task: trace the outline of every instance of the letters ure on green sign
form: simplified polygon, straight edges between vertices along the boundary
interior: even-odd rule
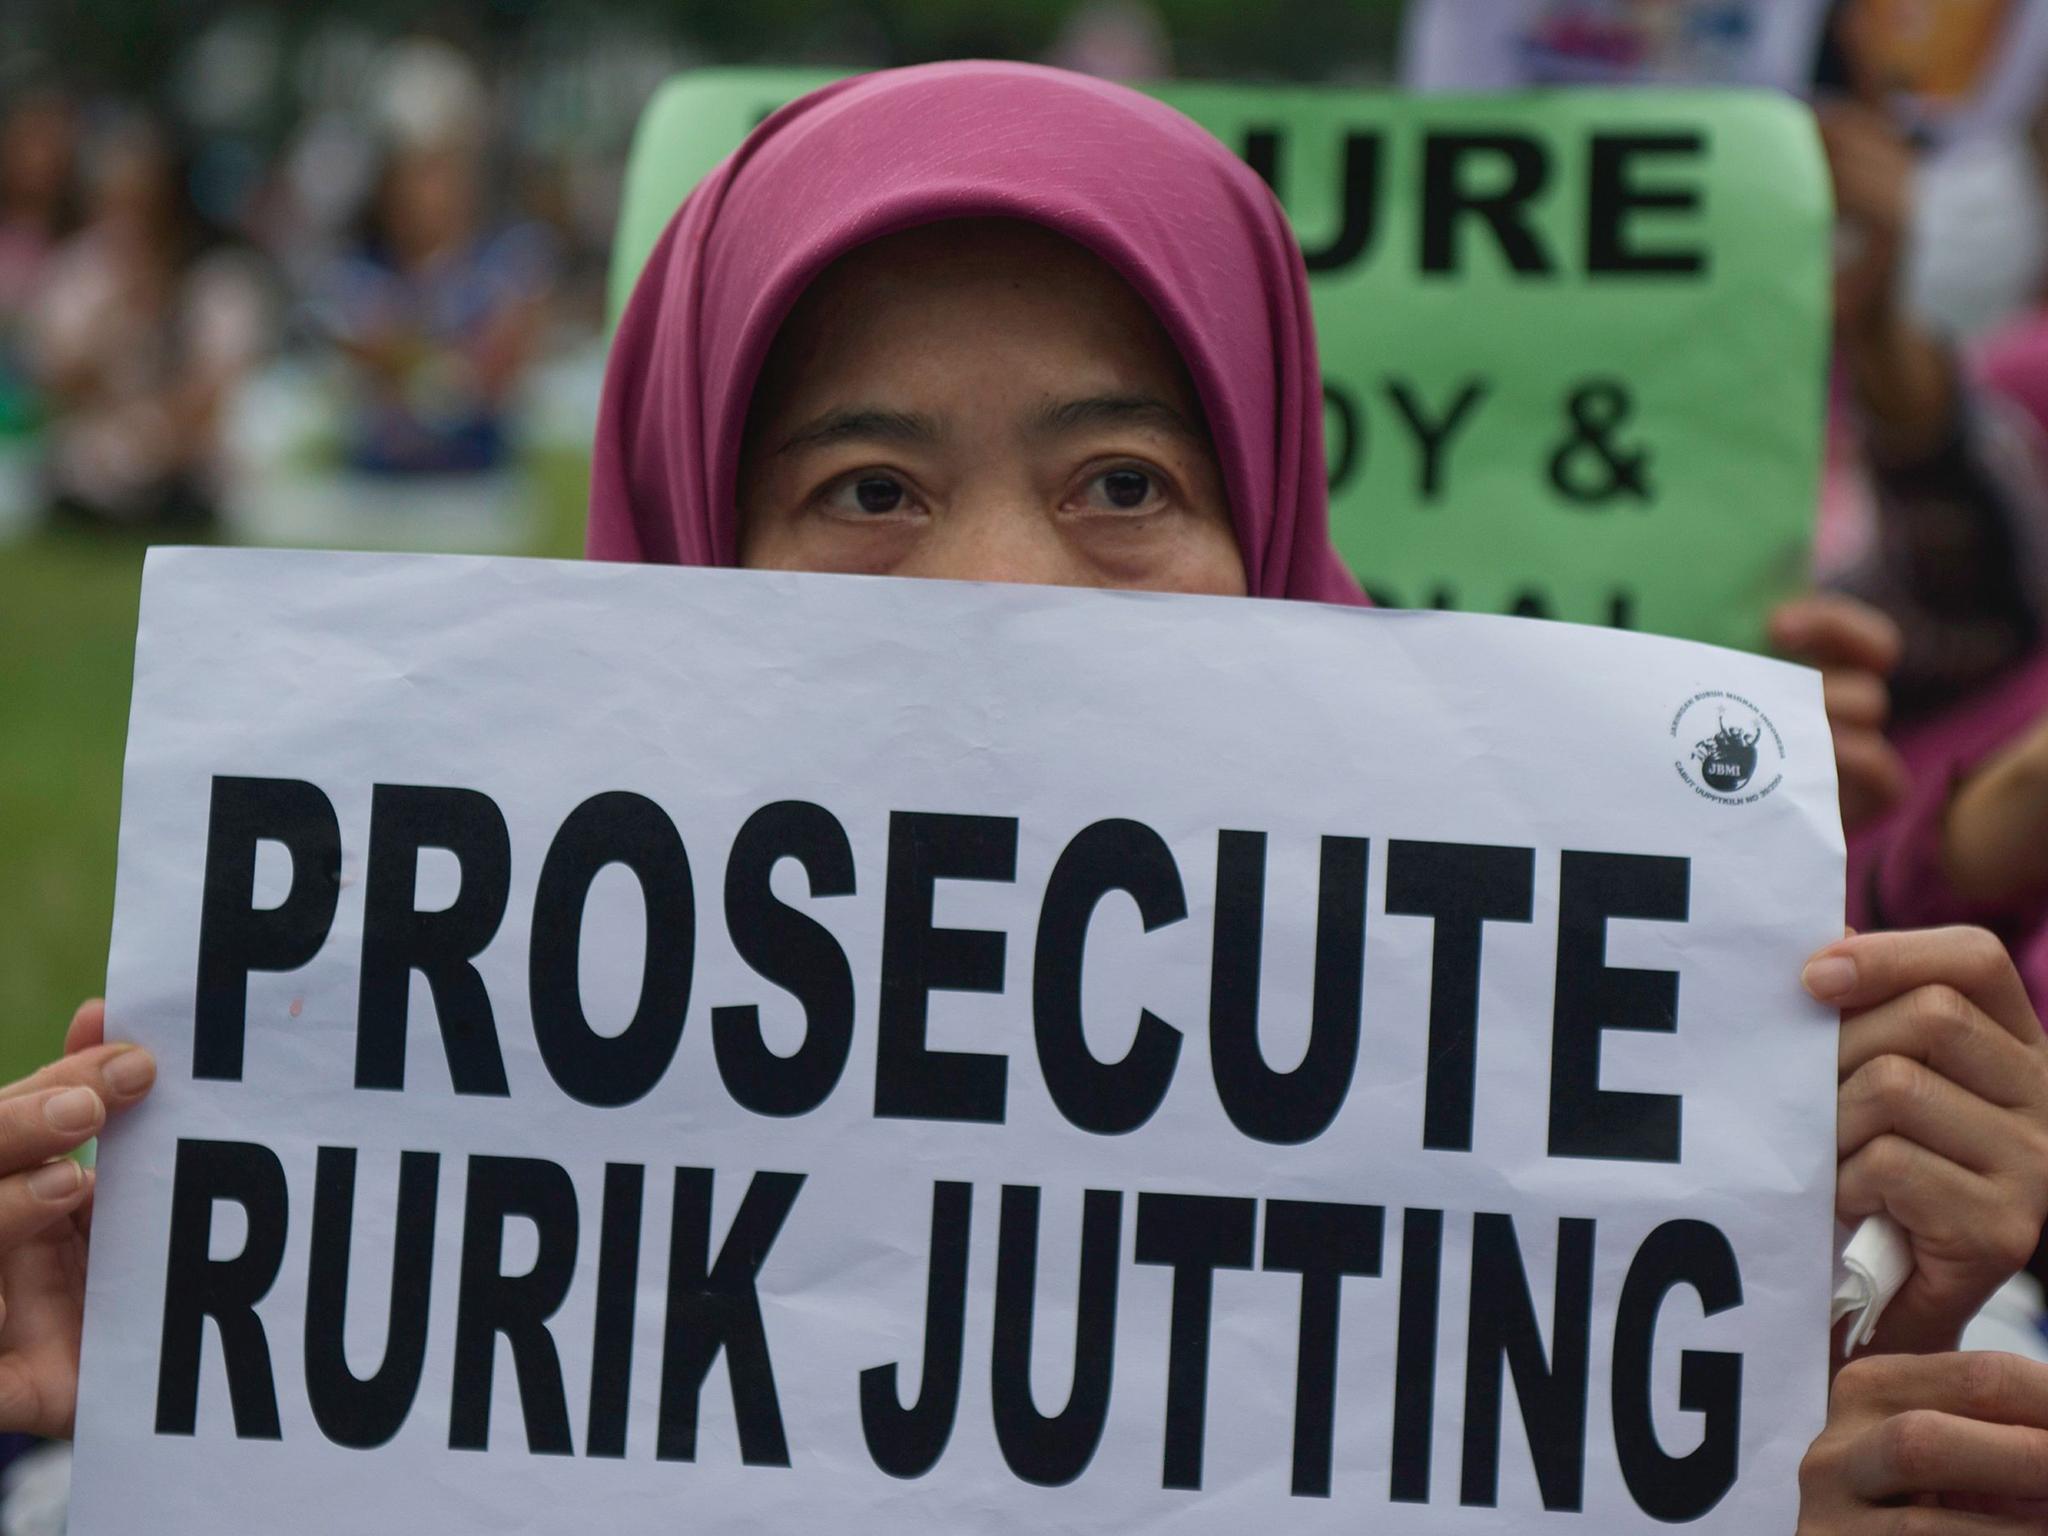
[[[1334,539],[1369,590],[1388,604],[1528,613],[1758,647],[1768,609],[1805,580],[1816,504],[1824,407],[1830,201],[1817,140],[1805,110],[1785,98],[1750,92],[1562,92],[1467,98],[1174,83],[1155,92],[1244,155],[1280,193],[1308,258],[1324,373]],[[611,276],[614,314],[682,197],[771,109],[832,77],[814,72],[731,69],[675,79],[649,106],[634,147]]]

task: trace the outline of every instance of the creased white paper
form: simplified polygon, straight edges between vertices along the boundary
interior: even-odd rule
[[[1804,957],[1841,931],[1842,863],[1830,742],[1814,673],[1742,654],[1567,625],[1253,601],[534,562],[215,551],[153,553],[142,600],[109,991],[109,1028],[158,1052],[159,1088],[104,1139],[78,1421],[76,1536],[582,1532],[1217,1533],[1636,1531],[1683,1519],[1707,1536],[1790,1529],[1798,1461],[1823,1420],[1833,1167],[1834,1019],[1798,987]]]

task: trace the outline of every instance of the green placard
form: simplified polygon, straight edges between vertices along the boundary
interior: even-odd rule
[[[1248,158],[1278,188],[1308,257],[1324,372],[1335,541],[1369,589],[1389,604],[1540,614],[1756,648],[1770,607],[1806,579],[1820,468],[1828,320],[1830,193],[1813,122],[1798,103],[1767,93],[1583,91],[1464,97],[1174,83],[1156,91]],[[771,108],[833,77],[817,72],[730,69],[677,78],[650,104],[633,149],[612,276],[614,313],[666,221],[689,189]]]

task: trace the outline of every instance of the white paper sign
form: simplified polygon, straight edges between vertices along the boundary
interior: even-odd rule
[[[109,995],[110,1029],[159,1053],[159,1089],[105,1140],[88,1297],[73,1536],[722,1532],[1643,1532],[1680,1518],[1731,1536],[1791,1528],[1796,1464],[1823,1419],[1830,1273],[1835,1031],[1796,984],[1803,956],[1839,933],[1843,872],[1830,743],[1813,673],[1695,644],[1509,619],[941,583],[444,558],[189,550],[151,555],[143,592]]]
[[[1485,90],[1559,84],[1750,85],[1800,92],[1810,85],[1830,0],[1681,0],[1647,4],[1634,0],[1411,0],[1406,11],[1402,84],[1418,90]]]
[[[1848,89],[1856,82],[1821,78],[1843,66],[1823,67],[1829,30],[1841,7],[1833,0],[1411,0],[1405,9],[1401,83],[1413,91],[1485,91],[1556,85],[1753,86],[1802,95]],[[1927,79],[1863,85],[1878,92],[1900,128],[1936,151],[1989,138],[2018,146],[2048,80],[2048,0],[1990,0],[1987,5],[1866,6],[1875,51],[1924,61]]]

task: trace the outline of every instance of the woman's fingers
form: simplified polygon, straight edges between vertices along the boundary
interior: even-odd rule
[[[1838,1129],[1837,1211],[1847,1219],[1886,1212],[1904,1227],[1912,1242],[1916,1273],[1881,1325],[1888,1348],[1951,1342],[1981,1303],[2034,1253],[2048,1209],[2048,1046],[2002,945],[1979,929],[1865,934],[1825,947],[1807,966],[1808,990],[1846,1009],[1838,1060],[1843,1074]]]
[[[2024,1044],[1953,987],[1937,985],[1922,988],[1844,1019],[1838,1042],[1838,1074],[1844,1083],[1870,1062],[1890,1055],[1917,1061],[1979,1098],[2007,1108],[2035,1108],[2048,1103],[2048,1051]]]
[[[1776,630],[1783,647],[1823,666],[1824,703],[1836,760],[1844,825],[1852,831],[1875,820],[1903,798],[1909,785],[1903,759],[1882,732],[1890,712],[1890,697],[1882,672],[1888,667],[1885,635],[1871,626],[1865,614],[1854,609],[1842,614],[1815,601],[1791,604],[1778,612]],[[1803,644],[1790,645],[1787,638],[1797,636]]]
[[[1846,1222],[1882,1212],[1891,1216],[1908,1232],[1917,1263],[1907,1293],[1894,1308],[1901,1326],[1918,1319],[1929,1337],[1953,1337],[1998,1286],[2024,1265],[2038,1244],[2042,1227],[2040,1197],[2017,1198],[2005,1183],[1972,1171],[1898,1134],[1882,1133],[1837,1166],[1836,1213]]]
[[[69,1056],[104,1043],[105,1021],[105,1002],[101,999],[89,999],[77,1009],[67,1030],[63,1053]]]
[[[1830,1395],[1830,1419],[1878,1418],[1917,1408],[1996,1423],[2024,1425],[2048,1431],[2048,1366],[2006,1353],[1983,1351],[1868,1356],[1846,1364],[1835,1376]]]
[[[1841,727],[1851,726],[1880,731],[1890,714],[1889,692],[1880,676],[1868,671],[1831,669],[1823,673],[1825,713],[1831,725],[1839,731]]]
[[[73,1084],[0,1100],[0,1177],[30,1170],[72,1151],[100,1132],[108,1112],[103,1098],[91,1088]]]
[[[1881,1134],[1895,1133],[1979,1174],[1994,1175],[2038,1162],[2048,1174],[2048,1137],[2037,1136],[2029,1121],[1968,1091],[1918,1061],[1902,1055],[1882,1055],[1862,1065],[1842,1084],[1838,1104],[1838,1157],[1848,1157]]]
[[[0,1252],[14,1247],[75,1212],[91,1193],[95,1174],[69,1159],[61,1157],[25,1171],[0,1179]]]
[[[2041,1027],[2008,952],[1996,937],[1982,929],[1955,927],[1860,934],[1825,946],[1808,961],[1801,982],[1815,998],[1845,1011],[1873,1007],[1921,988],[1947,987],[1963,995],[2022,1044],[2038,1046],[2043,1042]]]
[[[50,1413],[47,1404],[53,1394],[37,1368],[37,1362],[17,1355],[0,1355],[0,1421],[11,1425],[30,1426],[21,1433],[46,1433],[61,1438],[70,1438],[74,1425],[74,1412],[69,1410],[61,1420]]]
[[[92,1088],[74,1085],[49,1088],[0,1100],[0,1182],[0,1252],[4,1252],[76,1210],[90,1194],[91,1174],[64,1156],[100,1131],[106,1120],[106,1104]]]
[[[1830,1433],[1817,1443],[1812,1461],[1822,1461],[1830,1443],[1844,1447],[1852,1490],[1866,1500],[1929,1494],[1969,1494],[2013,1500],[2048,1499],[2048,1366],[1999,1352],[1952,1352],[1928,1355],[1896,1354],[1867,1357],[1847,1364],[1836,1376],[1830,1396]]]
[[[2048,1499],[2048,1367],[2007,1354],[1950,1352],[1930,1355],[1879,1355],[1850,1362],[1835,1376],[1826,1430],[1810,1449],[1800,1469],[1801,1536],[1952,1536],[2041,1531],[2039,1500]]]
[[[1837,1212],[1849,1221],[1882,1212],[1891,1215],[1912,1234],[1915,1242],[1938,1252],[1989,1243],[1992,1235],[1979,1225],[1980,1218],[1999,1213],[2003,1202],[1994,1182],[1902,1136],[1886,1133],[1875,1138],[1839,1164],[1837,1178]],[[2026,1253],[2031,1254],[2034,1240],[2028,1239]]]
[[[2027,1426],[1988,1423],[1929,1410],[1912,1410],[1888,1419],[1880,1429],[1859,1439],[1847,1462],[1849,1487],[1860,1498],[1875,1500],[1932,1492],[2023,1499],[2048,1498],[2048,1430]]]
[[[1898,804],[1909,790],[1909,777],[1902,757],[1883,734],[1874,728],[1836,725],[1833,736],[1844,828],[1853,832],[1874,821]]]
[[[1897,666],[1904,645],[1898,624],[1871,605],[1839,594],[1817,593],[1783,603],[1770,617],[1770,637],[1777,650],[1797,661],[1824,668],[1843,668],[1887,675]]]
[[[119,1111],[141,1100],[155,1083],[156,1068],[152,1055],[141,1047],[119,1044],[91,1047],[47,1065],[29,1077],[0,1088],[0,1104],[58,1087],[79,1086],[91,1088],[102,1097],[110,1111]]]

